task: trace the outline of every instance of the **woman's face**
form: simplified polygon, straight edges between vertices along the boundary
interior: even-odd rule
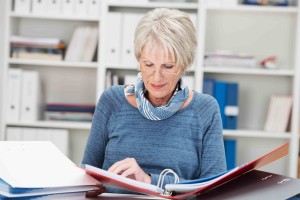
[[[159,51],[153,50],[146,45],[143,49],[141,55],[139,62],[141,72],[145,87],[148,92],[147,97],[150,102],[155,106],[165,105],[173,95],[173,92],[182,74],[182,69],[175,65],[175,60],[170,53],[166,55],[163,50]]]

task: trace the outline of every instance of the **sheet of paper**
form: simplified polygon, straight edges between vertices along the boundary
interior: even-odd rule
[[[61,187],[92,185],[99,185],[99,181],[86,174],[84,170],[78,167],[54,146],[51,142],[42,141],[25,141],[0,141],[0,176],[5,182],[9,183],[12,187],[29,188]]]

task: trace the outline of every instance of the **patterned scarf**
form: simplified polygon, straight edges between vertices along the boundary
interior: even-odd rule
[[[125,96],[135,94],[137,105],[139,110],[142,115],[148,119],[157,121],[158,120],[163,120],[168,118],[175,114],[182,106],[187,99],[189,94],[189,90],[187,85],[180,79],[178,83],[177,84],[176,89],[173,95],[167,104],[162,106],[154,106],[149,102],[145,96],[144,82],[143,82],[141,73],[138,73],[138,75],[136,85],[129,85],[129,87],[125,87],[124,92],[125,92]]]

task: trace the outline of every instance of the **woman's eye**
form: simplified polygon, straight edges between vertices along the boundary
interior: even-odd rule
[[[144,64],[148,67],[152,67],[154,65],[152,64]]]
[[[173,65],[164,65],[163,67],[167,69],[172,69],[173,67]]]

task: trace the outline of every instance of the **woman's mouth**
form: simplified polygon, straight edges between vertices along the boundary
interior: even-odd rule
[[[164,84],[151,84],[152,88],[155,89],[159,90],[160,89],[164,87],[166,85]]]

